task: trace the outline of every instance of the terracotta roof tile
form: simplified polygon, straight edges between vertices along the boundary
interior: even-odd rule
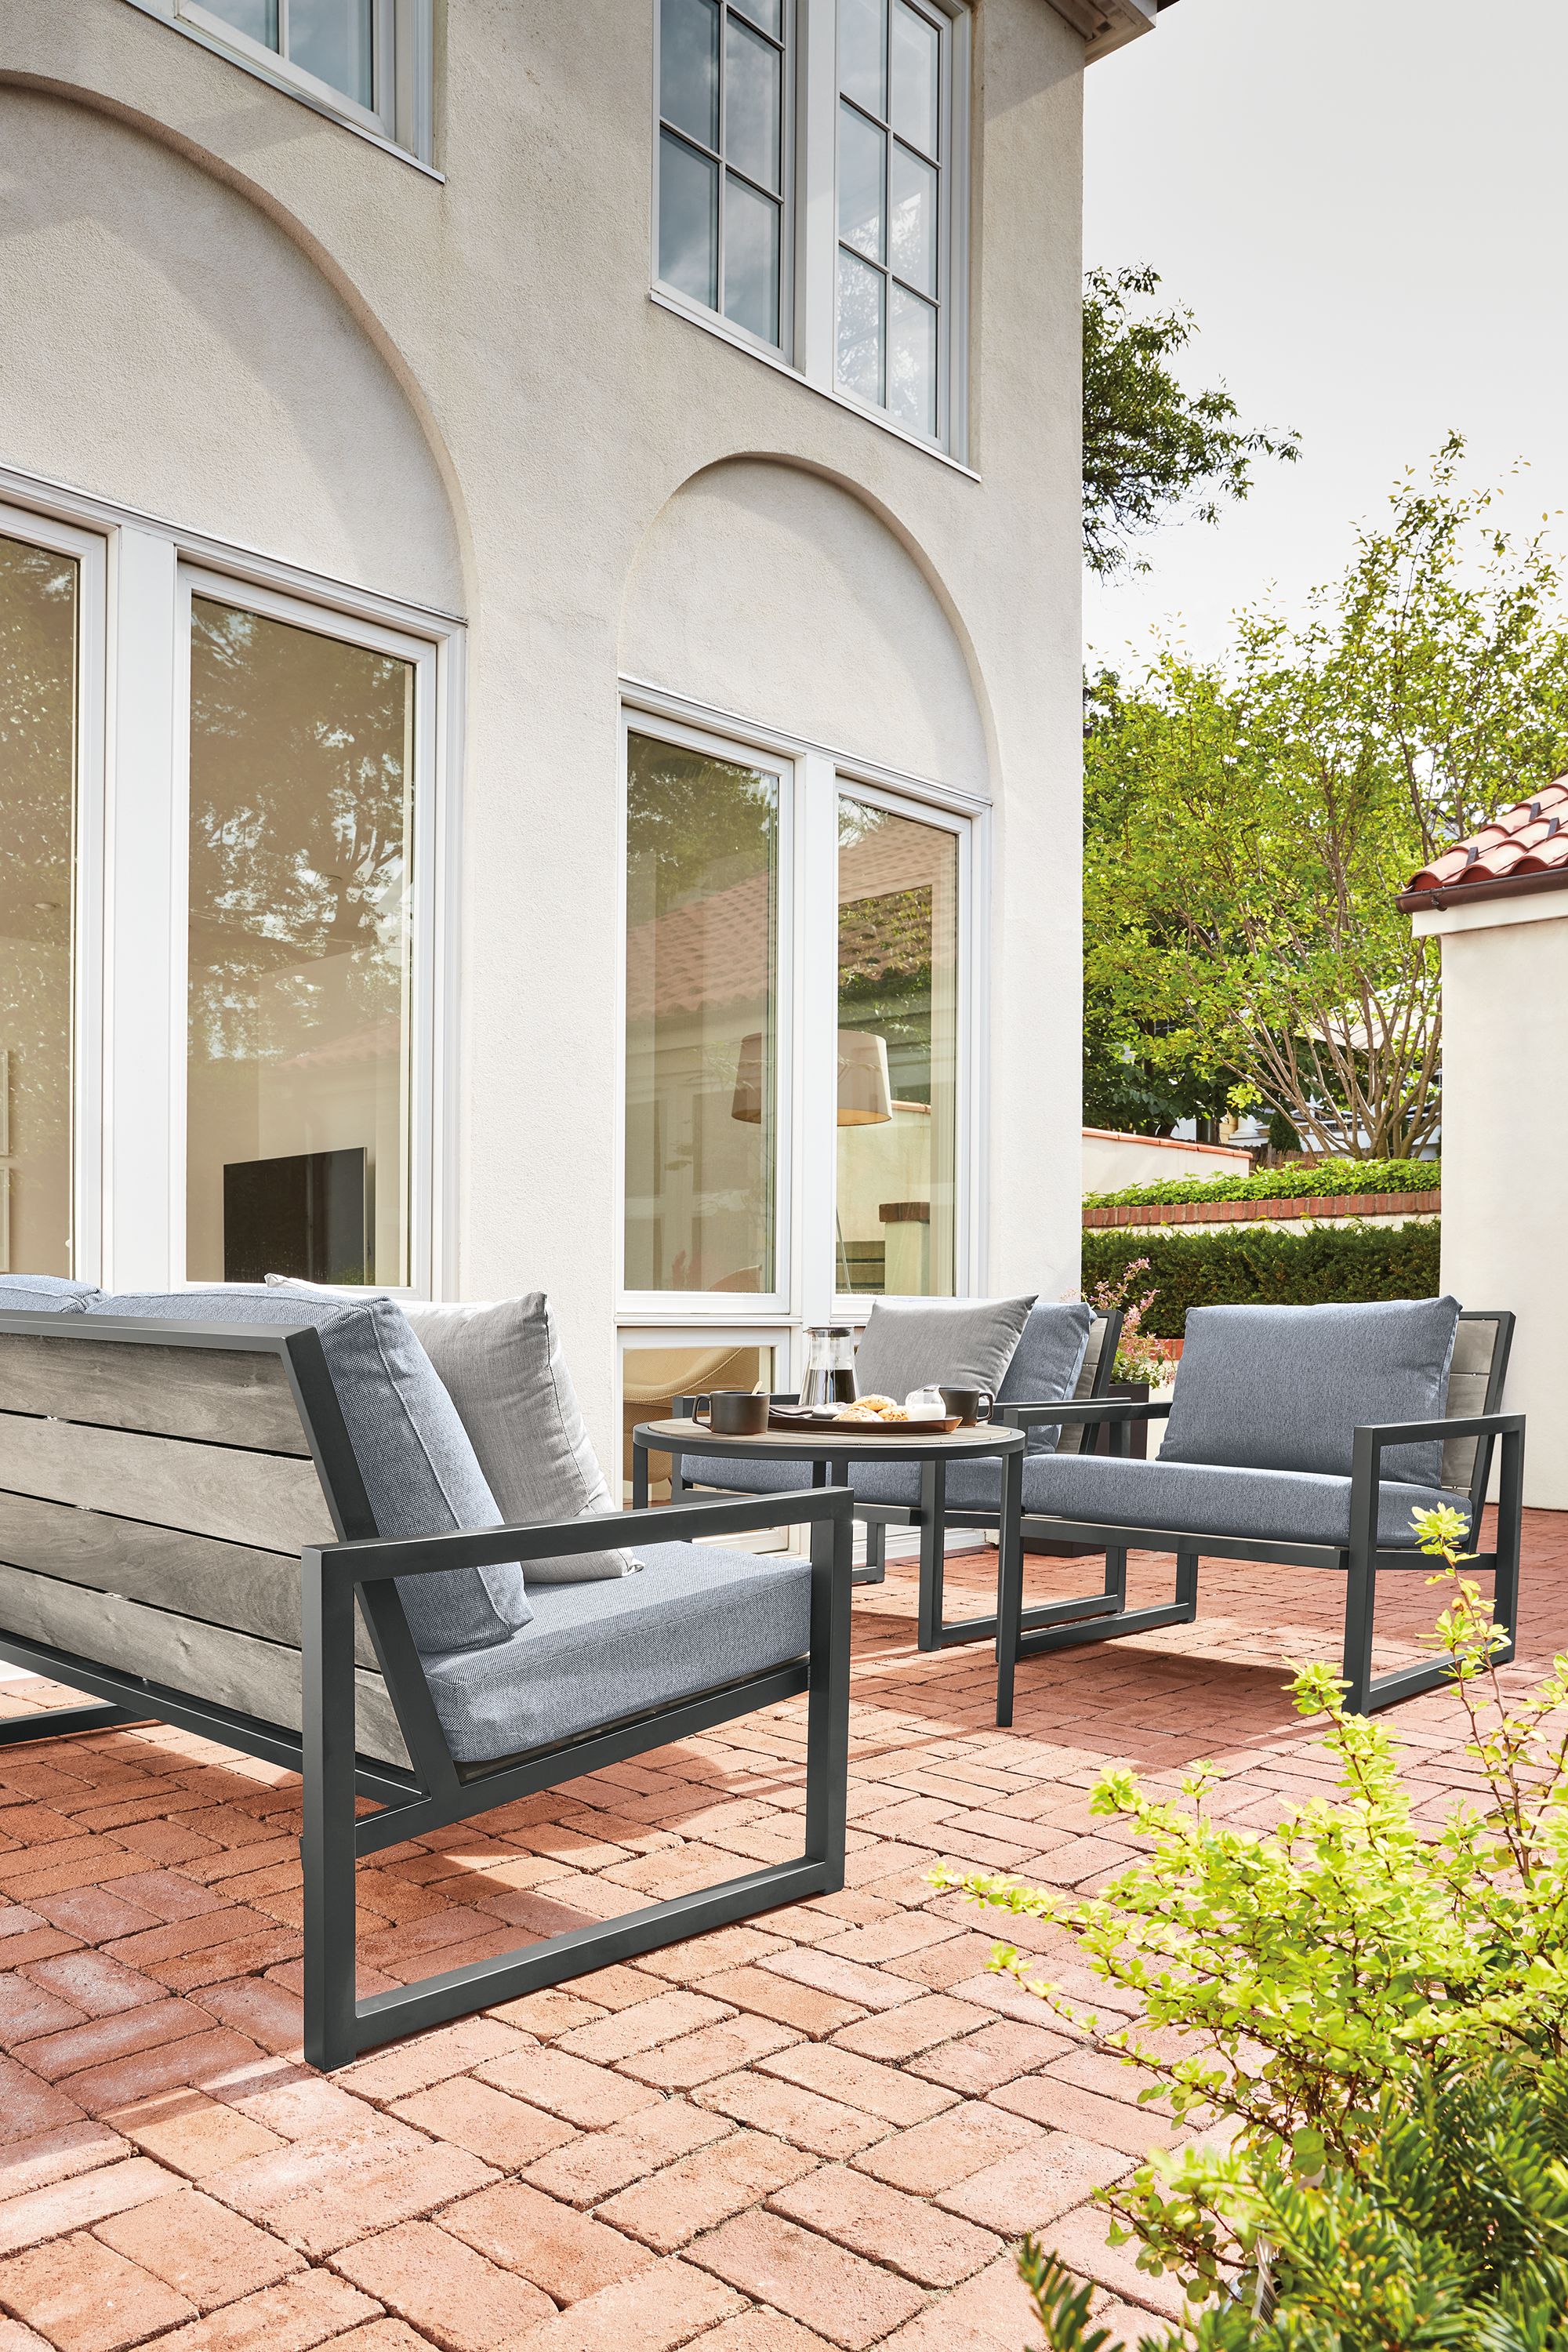
[[[1476,888],[1517,877],[1563,876],[1568,880],[1568,776],[1554,780],[1531,800],[1510,805],[1466,840],[1441,853],[1410,881],[1400,903],[1426,895]]]

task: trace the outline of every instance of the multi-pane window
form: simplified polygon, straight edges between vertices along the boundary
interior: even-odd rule
[[[938,430],[942,330],[943,210],[944,19],[909,0],[839,0],[837,163],[837,380],[841,388],[879,407],[915,432],[934,438]]]
[[[721,316],[767,345],[778,347],[783,338],[782,292],[784,272],[784,183],[788,49],[786,18],[790,0],[661,0],[659,21],[659,141],[658,278],[670,289]]]
[[[377,135],[428,163],[431,153],[433,0],[131,0],[131,5],[170,23],[357,129]]]
[[[194,17],[207,15],[368,110],[374,110],[378,0],[205,0],[188,11]]]
[[[912,436],[952,449],[962,440],[963,406],[958,320],[962,308],[968,13],[961,0],[655,0],[658,37],[657,285],[778,352],[811,383],[875,410]]]

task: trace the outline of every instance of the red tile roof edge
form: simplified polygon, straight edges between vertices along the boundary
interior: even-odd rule
[[[1531,800],[1509,805],[1466,840],[1448,846],[1415,875],[1394,902],[1401,911],[1413,912],[1442,908],[1463,899],[1510,896],[1528,888],[1568,887],[1568,777],[1555,778]]]

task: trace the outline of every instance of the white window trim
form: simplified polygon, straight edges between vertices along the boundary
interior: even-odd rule
[[[747,1322],[787,1322],[794,1284],[793,1216],[794,1097],[790,1076],[795,1064],[797,960],[788,911],[796,903],[801,795],[795,758],[760,750],[747,738],[622,705],[617,853],[618,889],[616,998],[618,1007],[616,1087],[615,1211],[617,1258],[618,1320],[651,1318],[667,1325],[674,1315],[703,1327],[735,1318],[735,1293],[640,1291],[625,1284],[627,877],[627,747],[631,734],[647,734],[682,748],[775,775],[778,786],[777,932],[774,995],[776,1097],[774,1107],[775,1168],[773,1213],[774,1286],[770,1292],[746,1295]]]
[[[188,709],[178,685],[189,642],[180,616],[190,582],[207,583],[216,593],[355,643],[382,643],[417,658],[416,745],[426,764],[416,786],[416,1052],[410,1103],[410,1282],[395,1295],[456,1296],[458,1121],[436,1112],[452,1102],[460,1056],[457,923],[465,633],[460,620],[244,551],[46,481],[0,467],[0,507],[16,536],[88,553],[99,564],[98,615],[82,617],[83,730],[80,762],[78,1108],[76,1263],[79,1276],[121,1290],[190,1288],[184,1275],[185,894]]]
[[[951,20],[945,56],[944,125],[949,147],[942,169],[947,186],[942,231],[939,436],[931,439],[839,386],[837,380],[837,0],[795,0],[793,177],[784,238],[792,257],[793,331],[783,334],[780,350],[762,343],[717,312],[677,292],[658,278],[659,0],[648,0],[654,10],[652,111],[650,300],[926,455],[977,481],[981,478],[969,462],[969,293],[972,180],[973,34],[968,0],[924,0],[925,6]]]
[[[200,5],[202,0],[129,0],[130,5],[439,182],[446,176],[434,167],[433,0],[376,0],[376,107],[371,110],[252,39]]]
[[[79,1281],[99,1279],[102,1202],[103,932],[106,671],[105,625],[108,549],[102,535],[8,502],[0,485],[0,535],[71,557],[79,566],[77,612],[76,738],[71,932],[74,955],[70,1032],[71,1274]]]
[[[793,874],[806,874],[837,856],[837,797],[841,788],[898,814],[961,833],[959,894],[958,1066],[955,1082],[959,1135],[954,1176],[954,1284],[957,1296],[974,1295],[984,1283],[988,1242],[986,1171],[989,1043],[991,805],[987,797],[900,773],[846,751],[693,702],[645,682],[623,677],[618,1003],[625,1003],[626,874],[625,739],[629,732],[647,732],[745,763],[794,765]],[[802,1077],[808,1059],[817,1067],[837,1036],[836,898],[808,908],[806,890],[792,887],[780,927],[779,1251],[790,1268],[787,1290],[747,1302],[743,1322],[735,1318],[736,1294],[617,1292],[616,1321],[626,1345],[682,1345],[725,1334],[781,1349],[793,1370],[805,1327],[830,1320],[864,1324],[874,1301],[869,1294],[837,1294],[832,1233],[837,1185],[837,1133],[819,1087],[816,1100]],[[617,1051],[615,1197],[616,1232],[625,1236],[625,1018]],[[784,978],[786,931],[791,977]],[[785,1027],[799,1049],[786,1052]]]
[[[812,0],[781,0],[783,76],[780,174],[780,222],[779,343],[773,345],[719,311],[693,301],[659,277],[661,143],[663,132],[661,69],[662,9],[659,0],[653,0],[653,108],[652,121],[651,289],[662,305],[703,323],[715,322],[728,341],[795,373],[792,353],[796,342],[797,151],[802,144],[798,27]],[[720,223],[723,222],[723,198],[721,187]],[[720,154],[721,179],[727,165]],[[721,77],[726,64],[721,51],[720,68]],[[722,275],[722,249],[718,265]]]

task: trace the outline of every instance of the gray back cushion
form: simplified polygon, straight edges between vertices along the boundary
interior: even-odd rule
[[[1074,1397],[1094,1318],[1093,1309],[1082,1303],[1037,1303],[1029,1313],[1015,1351],[995,1395],[1004,1403],[1050,1403]],[[1059,1426],[1033,1427],[1026,1434],[1026,1451],[1031,1454],[1055,1451],[1060,1434]]]
[[[614,1499],[584,1424],[547,1297],[536,1292],[506,1301],[469,1304],[398,1303],[458,1411],[481,1469],[507,1524],[564,1520],[614,1511]],[[526,1584],[596,1580],[634,1572],[641,1563],[623,1548],[526,1563]],[[271,1292],[343,1297],[285,1277],[268,1276]]]
[[[189,1323],[316,1328],[377,1528],[382,1536],[414,1536],[493,1528],[505,1523],[454,1405],[398,1305],[379,1296],[353,1301],[240,1285],[170,1294],[101,1295],[89,1305],[88,1313]],[[426,1655],[501,1643],[532,1617],[518,1564],[476,1570],[459,1569],[398,1581],[415,1644]]]
[[[0,1312],[83,1313],[89,1302],[100,1295],[95,1286],[48,1275],[0,1275]]]
[[[972,1386],[995,1393],[1008,1368],[1036,1299],[1032,1296],[1006,1298],[960,1300],[877,1300],[860,1341],[854,1368],[859,1394],[886,1394],[900,1403],[910,1390],[932,1382]]]
[[[1289,1307],[1217,1306],[1189,1310],[1171,1412],[1160,1454],[1162,1461],[1349,1475],[1354,1430],[1361,1425],[1442,1418],[1459,1308],[1457,1299],[1444,1298]],[[1441,1442],[1392,1448],[1382,1456],[1382,1476],[1433,1488],[1439,1485]]]

